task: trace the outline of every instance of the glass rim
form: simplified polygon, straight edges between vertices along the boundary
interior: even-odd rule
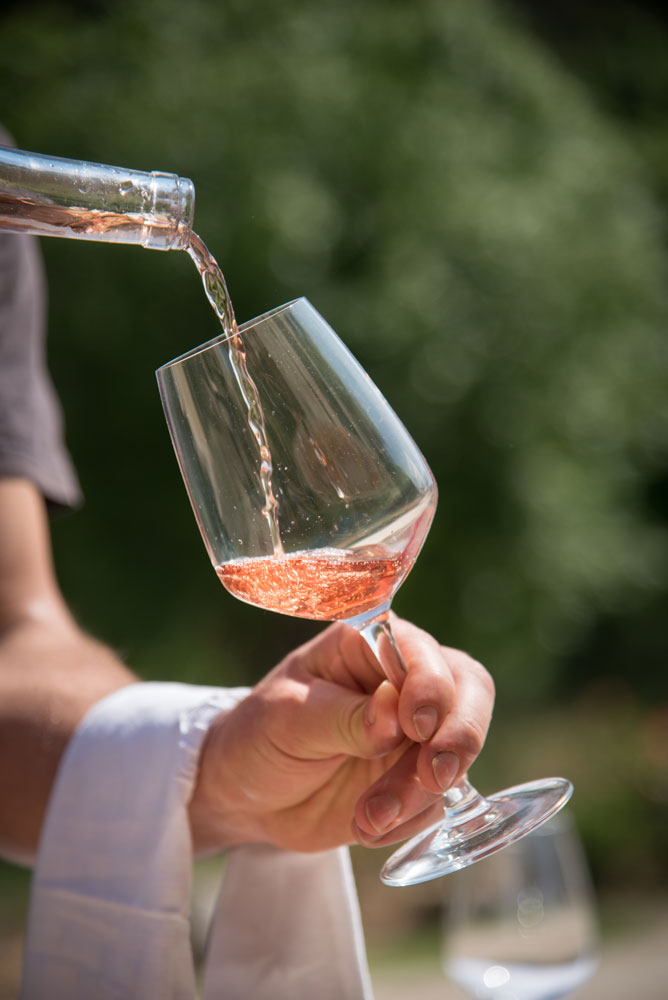
[[[191,349],[161,365],[156,370],[156,375],[171,367],[184,362],[191,358],[231,339],[232,335],[224,332],[209,340]],[[256,317],[238,325],[238,332],[243,333],[263,322],[293,307],[297,304],[303,302],[310,304],[305,297],[301,296],[281,305],[275,307]]]

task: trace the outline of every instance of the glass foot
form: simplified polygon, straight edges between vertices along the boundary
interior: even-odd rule
[[[518,840],[535,829],[561,809],[571,797],[574,788],[567,779],[551,778],[526,783],[483,798],[471,789],[475,797],[464,803],[465,808],[449,807],[446,794],[445,818],[406,842],[388,859],[381,870],[380,877],[385,884],[392,886],[407,886],[430,880],[467,867]]]

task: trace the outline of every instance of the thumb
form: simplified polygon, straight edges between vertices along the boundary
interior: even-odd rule
[[[300,717],[293,729],[293,740],[303,751],[297,755],[307,757],[329,757],[343,754],[353,757],[368,759],[383,756],[400,745],[404,737],[398,718],[398,694],[389,682],[382,682],[371,696],[319,678],[310,683],[308,695],[301,705]]]

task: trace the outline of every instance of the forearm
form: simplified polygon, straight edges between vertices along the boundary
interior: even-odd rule
[[[51,788],[63,752],[74,730],[88,709],[98,700],[116,689],[133,682],[135,678],[110,650],[83,634],[73,623],[49,620],[45,621],[26,619],[5,629],[0,638],[0,854],[19,863],[30,864],[34,857]]]

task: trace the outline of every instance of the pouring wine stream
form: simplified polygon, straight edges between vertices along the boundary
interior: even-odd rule
[[[283,552],[278,523],[277,512],[278,505],[272,488],[272,460],[267,438],[264,415],[256,386],[248,371],[245,348],[238,329],[232,304],[224,277],[219,266],[200,237],[192,232],[186,250],[194,262],[201,277],[206,296],[225,333],[229,338],[229,355],[239,389],[248,411],[248,424],[258,445],[260,460],[260,480],[265,500],[264,515],[268,522],[274,553],[279,554]]]

